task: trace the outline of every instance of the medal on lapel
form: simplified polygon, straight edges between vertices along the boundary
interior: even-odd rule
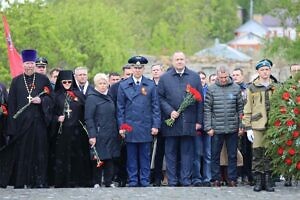
[[[147,95],[147,91],[145,87],[143,87],[145,86],[141,87],[141,92],[145,97]]]

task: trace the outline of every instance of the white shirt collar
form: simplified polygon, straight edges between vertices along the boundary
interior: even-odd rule
[[[136,85],[138,80],[139,84],[141,83],[142,79],[142,77],[141,77],[138,79],[136,79],[133,75],[132,77],[134,82]]]

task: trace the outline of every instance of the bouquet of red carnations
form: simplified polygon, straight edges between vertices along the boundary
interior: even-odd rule
[[[202,97],[198,90],[194,89],[189,83],[186,88],[187,95],[185,97],[183,101],[180,105],[179,109],[177,111],[179,114],[183,112],[187,107],[195,103],[196,102],[200,102],[202,99]],[[168,126],[172,127],[175,121],[176,120],[172,118],[168,118],[170,119],[165,120],[165,122]]]

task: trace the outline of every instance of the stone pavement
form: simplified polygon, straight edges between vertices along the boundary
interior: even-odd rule
[[[222,200],[275,200],[279,199],[288,200],[300,200],[300,186],[284,187],[282,183],[277,183],[277,187],[275,188],[275,192],[270,193],[265,191],[259,192],[253,192],[252,187],[248,186],[241,186],[234,188],[224,186],[219,188],[199,187],[158,187],[136,188],[81,188],[59,189],[49,188],[51,189],[14,189],[10,187],[6,189],[0,189],[0,200],[9,200],[14,199],[23,200],[71,200],[76,199],[103,200],[101,199],[110,200],[119,200],[123,199],[134,200],[182,200],[188,199],[211,200],[215,199]]]

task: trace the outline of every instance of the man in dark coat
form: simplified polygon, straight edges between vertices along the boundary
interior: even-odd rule
[[[23,64],[24,68],[24,73],[14,78],[12,81],[8,98],[8,109],[10,113],[8,120],[8,132],[7,134],[10,138],[10,142],[0,153],[1,164],[0,177],[0,183],[1,187],[6,187],[13,173],[14,179],[12,183],[15,188],[22,188],[26,187],[41,188],[47,186],[46,174],[47,170],[47,155],[48,151],[47,132],[46,122],[42,107],[44,103],[44,97],[48,95],[42,92],[46,89],[51,91],[51,87],[49,79],[44,75],[34,72],[35,63],[37,52],[31,49],[22,51]],[[30,105],[25,109],[18,116],[14,115],[26,104]]]
[[[175,120],[174,126],[168,126],[164,123],[162,123],[162,133],[165,138],[165,154],[167,170],[168,184],[170,186],[179,186],[177,185],[187,186],[191,185],[192,166],[194,150],[193,145],[194,136],[196,135],[196,130],[200,130],[202,127],[201,125],[203,121],[203,100],[187,107],[185,111],[180,114],[177,111],[186,96],[186,89],[188,84],[197,90],[202,95],[202,88],[199,75],[195,72],[187,68],[185,63],[186,59],[183,52],[174,52],[172,59],[172,67],[161,76],[158,86],[158,91],[160,99],[160,103],[162,114],[162,118],[163,122],[170,117]],[[177,175],[179,171],[180,175]]]
[[[121,82],[119,86],[117,100],[117,110],[119,127],[119,132],[125,139],[127,147],[127,170],[129,178],[129,187],[135,187],[140,186],[144,187],[149,186],[150,180],[150,155],[151,143],[153,139],[153,135],[157,134],[160,127],[160,115],[159,102],[156,87],[153,81],[143,76],[144,64],[148,63],[147,58],[140,56],[136,56],[129,59],[128,63],[133,65],[133,76]],[[125,135],[125,130],[121,129],[122,125],[126,123],[129,124],[133,130]]]

